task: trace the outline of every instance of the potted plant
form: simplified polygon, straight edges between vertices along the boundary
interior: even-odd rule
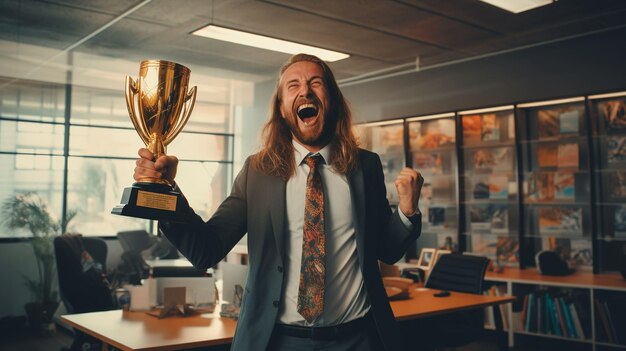
[[[26,283],[33,296],[33,301],[24,305],[31,327],[42,332],[54,332],[54,326],[52,322],[52,318],[59,304],[58,295],[56,288],[56,263],[53,243],[54,237],[65,232],[67,225],[76,215],[76,211],[70,211],[64,221],[56,219],[43,199],[35,193],[29,192],[16,195],[6,200],[2,205],[3,222],[9,230],[22,229],[27,229],[32,235],[31,243],[37,264],[38,274],[35,279],[25,277]]]

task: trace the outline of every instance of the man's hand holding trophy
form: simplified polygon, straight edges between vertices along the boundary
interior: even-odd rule
[[[196,96],[196,87],[188,89],[190,70],[185,66],[171,62],[159,60],[147,60],[141,62],[138,80],[134,81],[131,77],[126,76],[126,101],[130,117],[135,129],[148,150],[154,154],[154,160],[166,154],[166,147],[180,132],[187,122],[194,107]],[[173,184],[164,179],[147,177],[139,179],[130,187],[125,188],[122,197],[121,204],[112,209],[113,214],[157,220],[184,222],[185,218],[180,214],[182,195],[173,189]]]

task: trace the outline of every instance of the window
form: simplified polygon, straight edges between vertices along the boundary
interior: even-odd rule
[[[36,192],[45,200],[56,216],[61,217],[66,212],[75,210],[79,212],[70,225],[68,230],[86,235],[111,236],[122,230],[154,228],[148,220],[112,215],[110,209],[119,204],[124,188],[132,185],[137,150],[144,146],[129,118],[123,92],[98,88],[36,82],[11,82],[11,88],[0,91],[0,167],[3,181],[0,185],[0,202],[17,193]],[[195,211],[206,220],[211,216],[229,191],[233,169],[233,126],[230,104],[197,101],[189,121],[183,130],[168,147],[168,153],[180,158],[177,180]],[[28,232],[10,233],[2,227],[0,237],[30,236]],[[71,93],[67,128],[65,106],[66,92]]]

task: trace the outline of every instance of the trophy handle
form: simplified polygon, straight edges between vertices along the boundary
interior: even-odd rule
[[[148,145],[149,143],[148,133],[145,125],[141,119],[140,115],[136,109],[135,103],[138,93],[138,89],[137,82],[133,80],[130,76],[126,76],[125,88],[125,95],[128,112],[135,129],[145,145]]]
[[[168,135],[164,138],[163,143],[164,145],[168,145],[180,132],[187,122],[190,116],[195,104],[197,89],[196,85],[190,90],[185,98],[185,104],[183,112],[183,118],[179,119]]]

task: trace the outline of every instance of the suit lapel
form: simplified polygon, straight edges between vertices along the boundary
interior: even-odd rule
[[[362,161],[361,163],[355,172],[349,176],[349,180],[352,203],[355,209],[356,214],[355,232],[357,244],[357,252],[362,268],[364,263],[365,243],[365,192],[363,166]]]
[[[269,177],[269,194],[276,194],[265,200],[270,202],[270,206],[271,222],[278,252],[283,262],[284,254],[284,242],[285,220],[286,183],[284,180],[278,177]]]

